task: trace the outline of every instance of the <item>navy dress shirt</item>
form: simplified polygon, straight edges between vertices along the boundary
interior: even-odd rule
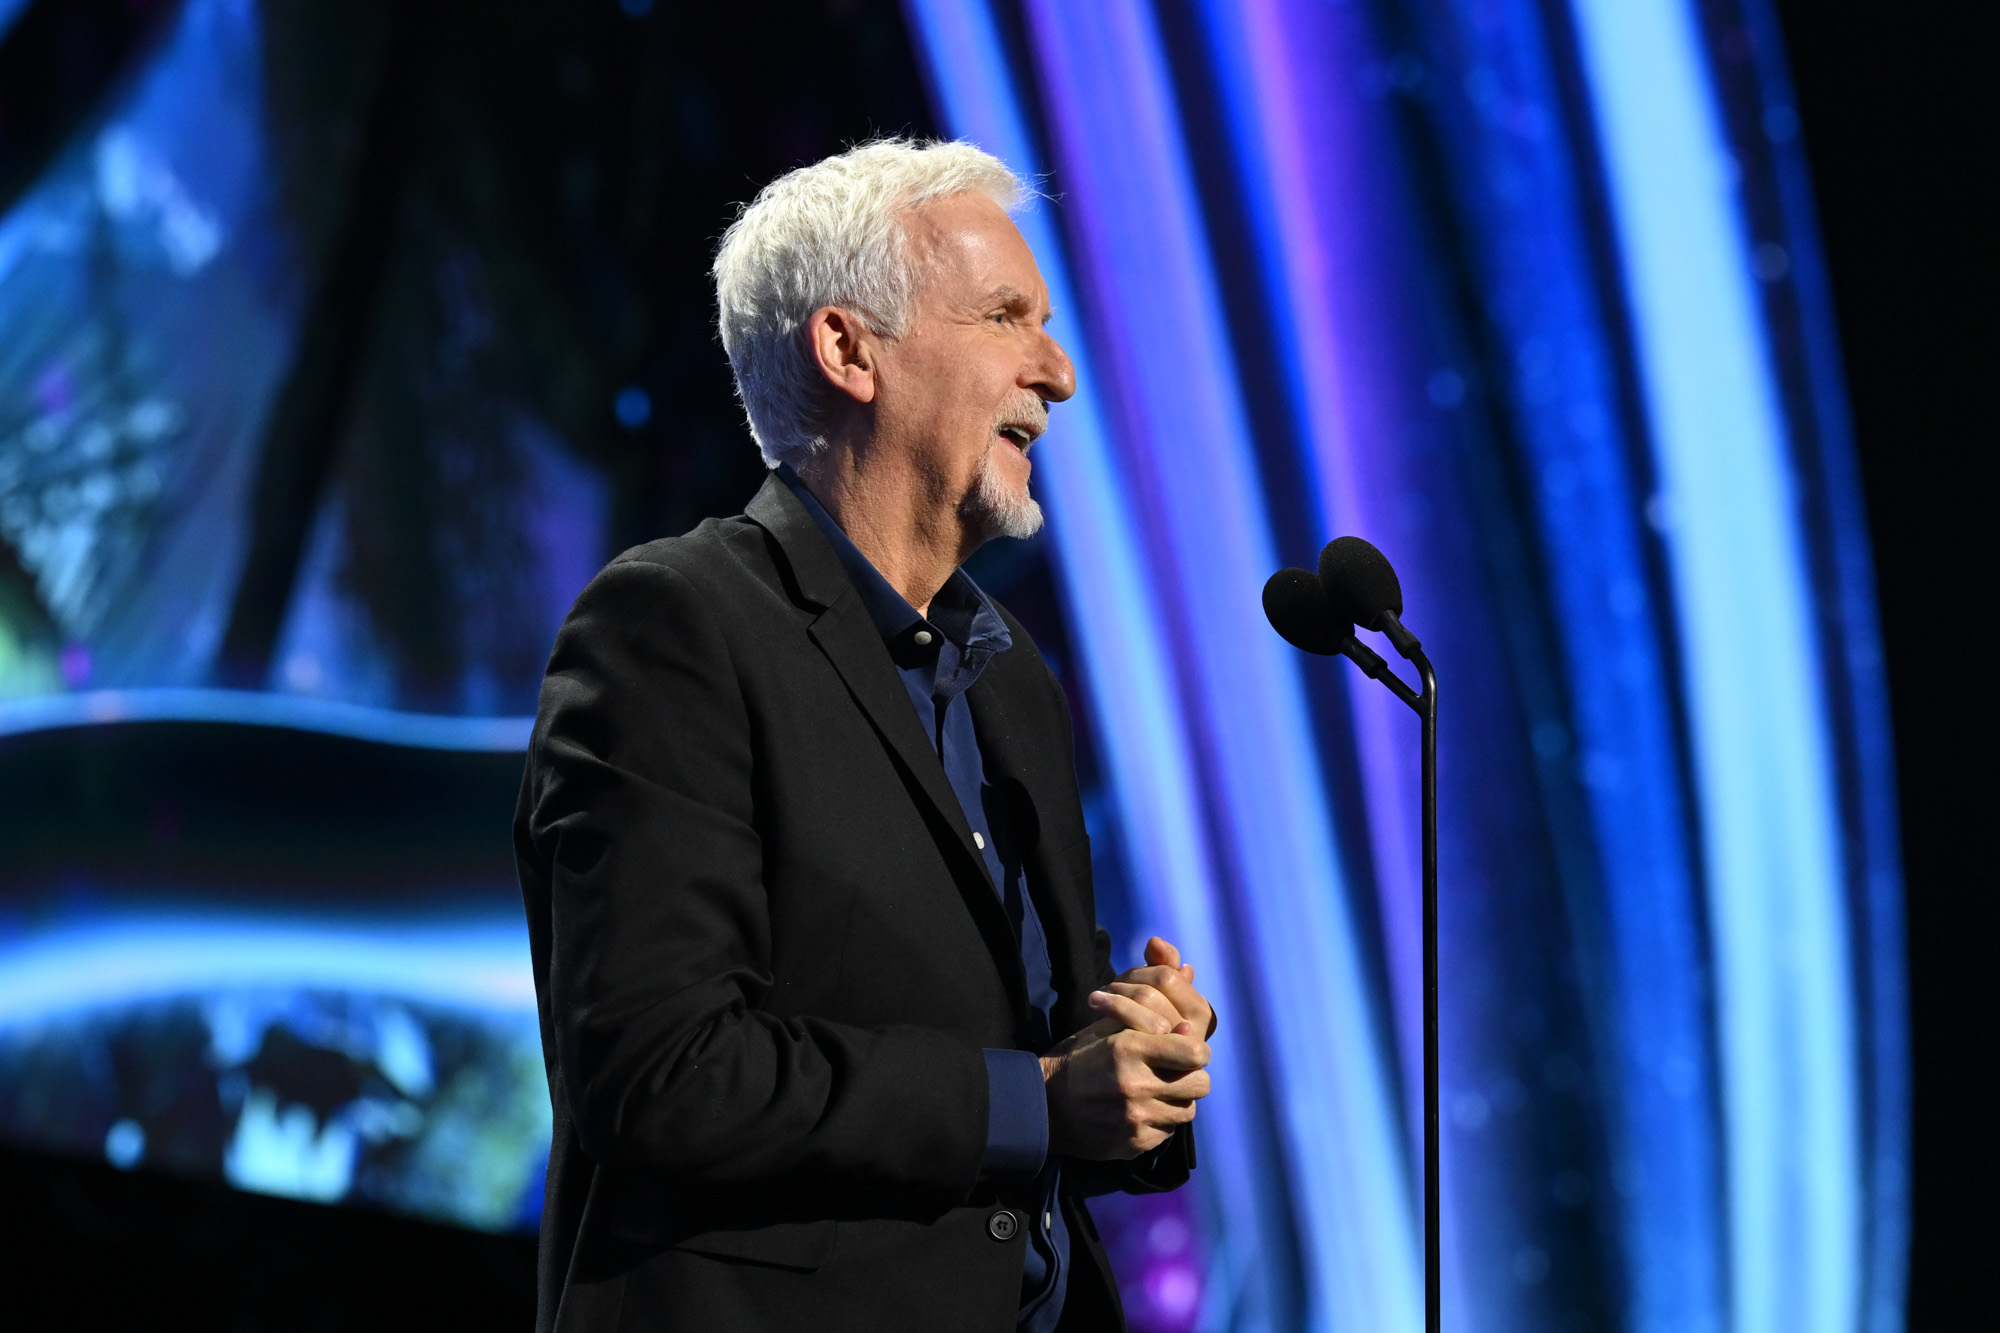
[[[882,636],[921,721],[936,750],[1016,933],[1041,1049],[1051,1044],[1050,1016],[1056,996],[1046,939],[1027,884],[1003,793],[990,782],[965,694],[993,657],[1011,647],[1011,634],[999,615],[965,572],[957,570],[932,600],[928,619],[918,613],[864,556],[788,465],[778,472],[824,532]],[[1037,1215],[1030,1219],[1018,1328],[1024,1333],[1049,1333],[1060,1318],[1068,1277],[1069,1237],[1057,1200],[1059,1165],[1048,1153],[1047,1105],[1039,1059],[1028,1050],[986,1049],[990,1112],[983,1170],[990,1178],[1032,1179]]]

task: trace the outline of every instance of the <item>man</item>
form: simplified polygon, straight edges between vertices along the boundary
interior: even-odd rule
[[[722,335],[755,438],[775,472],[741,515],[621,555],[581,594],[552,652],[515,827],[556,1123],[541,1247],[540,1330],[1098,1330],[1122,1327],[1114,1283],[1082,1199],[1091,1192],[1170,1189],[1187,1179],[1214,1015],[1171,944],[1150,941],[1146,965],[1112,978],[1108,937],[1096,924],[1066,702],[1024,629],[958,569],[984,540],[1036,530],[1028,450],[1074,382],[1033,256],[1007,214],[1024,192],[1002,163],[964,144],[867,144],[774,181],[727,232],[715,264]]]

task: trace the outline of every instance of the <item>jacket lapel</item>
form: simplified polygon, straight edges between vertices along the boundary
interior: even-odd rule
[[[972,913],[1020,1005],[1025,1006],[1025,981],[1011,925],[934,747],[926,737],[885,643],[820,529],[786,485],[774,473],[746,508],[747,515],[772,534],[788,560],[801,598],[820,610],[807,632],[829,660],[920,797],[928,820],[957,858],[957,880]]]

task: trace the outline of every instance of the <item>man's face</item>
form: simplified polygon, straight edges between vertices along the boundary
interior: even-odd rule
[[[911,452],[933,500],[955,507],[973,544],[992,536],[1029,536],[1040,524],[1040,509],[1029,496],[1029,447],[1047,425],[1046,403],[1063,401],[1074,392],[1074,371],[1065,353],[1045,329],[1050,313],[1047,291],[1032,253],[1006,212],[982,195],[962,195],[934,203],[912,214],[908,226],[923,277],[905,334],[882,346],[876,405],[876,431]]]

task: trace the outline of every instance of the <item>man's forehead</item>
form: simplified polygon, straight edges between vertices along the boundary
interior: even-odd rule
[[[1047,301],[1046,289],[1034,256],[1021,232],[998,204],[982,195],[961,195],[938,201],[914,211],[912,233],[930,252],[934,276],[955,289],[951,294],[958,299],[1041,305]]]

